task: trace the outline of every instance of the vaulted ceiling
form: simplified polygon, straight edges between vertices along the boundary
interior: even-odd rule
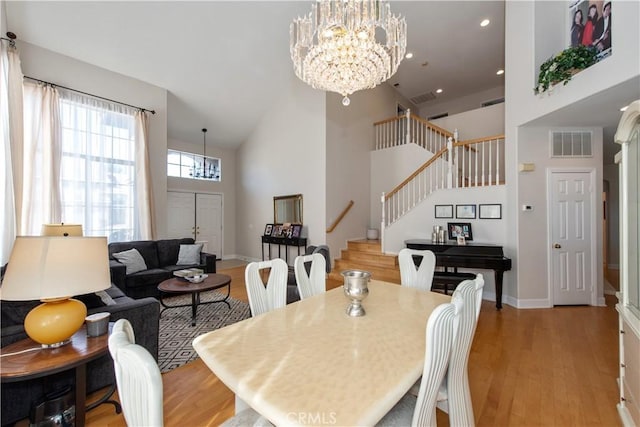
[[[311,1],[210,1],[190,2],[178,1],[140,2],[118,1],[101,2],[91,1],[8,1],[6,5],[7,29],[17,34],[19,39],[109,70],[133,77],[168,90],[168,137],[185,141],[200,141],[202,127],[209,127],[208,142],[222,146],[235,147],[242,143],[294,76],[289,55],[289,26],[293,18],[310,12]],[[444,91],[437,99],[446,100],[503,85],[503,77],[495,75],[497,70],[504,67],[504,1],[391,1],[392,12],[406,16],[408,31],[408,50],[414,53],[414,58],[404,60],[396,74],[388,81],[404,96],[411,98],[431,93],[441,87]],[[485,18],[492,20],[489,26],[481,28],[479,24]]]

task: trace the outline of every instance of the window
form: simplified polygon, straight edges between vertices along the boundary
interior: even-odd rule
[[[167,170],[168,176],[175,177],[195,179],[200,179],[214,181],[221,181],[221,159],[207,156],[207,157],[197,154],[173,150],[169,149],[167,159]]]
[[[108,103],[92,101],[87,103],[87,99],[75,95],[66,97],[61,95],[60,101],[61,143],[62,150],[61,167],[62,217],[65,222],[82,223],[85,236],[108,236],[108,242],[134,240],[140,237],[136,229],[136,196],[135,129],[135,119],[133,113],[126,109],[116,108]]]

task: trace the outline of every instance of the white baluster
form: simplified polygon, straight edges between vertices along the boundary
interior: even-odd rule
[[[453,175],[452,171],[453,165],[452,160],[453,162],[453,139],[450,137],[449,139],[448,137],[447,148],[449,156],[448,161],[447,183],[447,186],[450,190],[452,187]]]
[[[474,170],[475,168],[474,175],[475,173],[474,182],[474,186],[477,187],[478,185],[478,150],[476,149],[474,156],[475,158],[475,163]],[[476,146],[477,147],[477,143]]]
[[[492,177],[493,179],[492,172],[492,146],[491,141],[488,141],[489,147],[489,186],[492,186]]]
[[[500,181],[500,155],[501,151],[499,147],[500,147],[500,139],[497,139],[496,142],[496,185],[499,185]],[[502,153],[504,150],[503,148]],[[504,140],[503,143],[504,145]]]

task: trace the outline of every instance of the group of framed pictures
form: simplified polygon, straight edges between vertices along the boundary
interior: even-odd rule
[[[264,232],[264,236],[269,236],[279,238],[298,238],[301,236],[302,226],[301,224],[267,224]]]
[[[476,219],[476,213],[479,219],[502,219],[502,204],[478,204],[477,206],[474,204],[462,204],[460,205],[455,205],[455,218],[460,219]],[[454,218],[454,205],[435,205],[435,218]]]

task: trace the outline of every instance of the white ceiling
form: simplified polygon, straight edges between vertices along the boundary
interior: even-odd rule
[[[309,13],[310,1],[158,1],[129,2],[121,1],[98,2],[92,1],[10,1],[6,3],[7,29],[17,34],[17,39],[168,89],[168,137],[189,142],[201,141],[201,128],[208,127],[207,143],[233,147],[245,141],[262,116],[294,76],[289,55],[289,25],[293,18]],[[504,1],[391,1],[392,12],[406,16],[408,31],[408,50],[414,53],[414,59],[403,61],[396,75],[390,79],[389,84],[399,84],[396,89],[408,99],[441,88],[445,91],[437,98],[444,100],[503,85],[503,78],[495,73],[504,66]],[[492,21],[488,27],[482,28],[478,24],[486,17]]]

